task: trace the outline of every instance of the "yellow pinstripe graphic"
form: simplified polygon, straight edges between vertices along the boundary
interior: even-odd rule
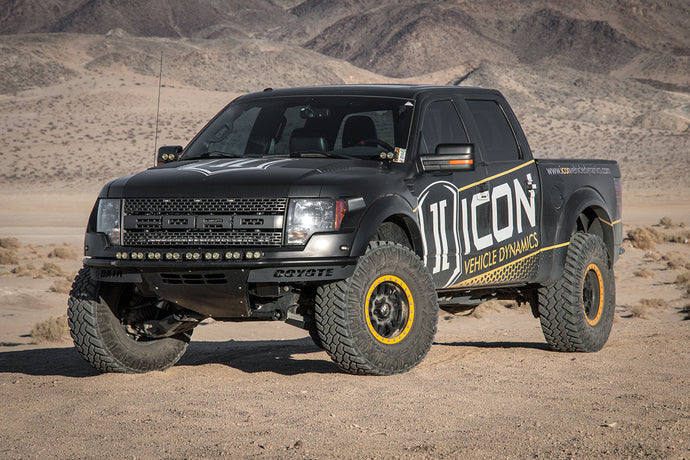
[[[489,284],[482,281],[486,280],[490,280],[493,278],[501,278],[509,272],[513,272],[514,268],[520,271],[535,267],[530,267],[531,263],[536,262],[536,260],[531,260],[543,252],[556,249],[563,247],[568,246],[569,242],[564,243],[540,249],[532,253],[510,262],[504,265],[484,273],[460,282],[450,287],[452,288],[459,287]],[[518,277],[512,276],[513,277],[497,280],[500,281],[509,281],[512,279],[519,279]]]
[[[617,220],[613,222],[609,222],[599,217],[598,219],[603,223],[607,224],[607,225],[612,227],[617,224],[621,223],[621,219]]]
[[[475,186],[492,180],[510,173],[530,165],[536,161],[531,159],[530,161],[521,165],[489,177],[474,183],[465,186],[458,189],[458,192],[468,189]]]

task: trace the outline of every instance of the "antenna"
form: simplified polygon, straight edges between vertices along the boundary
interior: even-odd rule
[[[154,156],[154,166],[157,161],[157,145],[158,135],[159,121],[160,105],[160,101],[162,81],[163,55],[163,51],[161,51],[160,62],[159,80],[158,91],[158,97],[156,119],[155,133]]]

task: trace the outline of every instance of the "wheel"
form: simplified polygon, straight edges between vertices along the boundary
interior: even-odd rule
[[[100,372],[140,373],[157,370],[164,370],[175,364],[185,352],[191,335],[191,331],[176,336],[158,339],[149,339],[135,334],[132,324],[167,314],[158,310],[153,304],[134,294],[132,286],[109,283],[100,283],[92,278],[88,268],[82,268],[74,280],[68,302],[68,317],[71,336],[77,349],[87,362]]]
[[[571,239],[567,254],[562,278],[552,286],[542,287],[538,291],[540,321],[543,333],[550,346],[557,351],[582,352],[594,352],[600,350],[608,339],[612,325],[615,307],[615,284],[612,263],[602,239],[593,234],[577,233]]]
[[[374,241],[365,255],[360,257],[353,275],[348,279],[322,286],[317,290],[315,310],[317,330],[323,346],[333,361],[344,371],[355,374],[388,375],[408,371],[417,365],[427,354],[435,336],[438,318],[438,303],[432,277],[416,254],[404,246],[390,242]]]

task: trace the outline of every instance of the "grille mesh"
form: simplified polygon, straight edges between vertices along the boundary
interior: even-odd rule
[[[195,247],[268,246],[280,246],[282,242],[282,228],[252,229],[227,228],[223,223],[230,216],[252,215],[247,221],[258,222],[256,215],[284,215],[287,207],[287,198],[153,198],[149,199],[126,199],[124,205],[124,215],[129,216],[136,216],[135,228],[128,228],[123,235],[124,246],[143,247],[158,247],[191,246]],[[164,215],[169,224],[173,219],[176,224],[185,225],[190,218],[193,223],[196,216],[201,216],[210,222],[202,228],[161,228]]]
[[[183,198],[162,199],[125,199],[124,214],[131,215],[192,214],[254,214],[258,213],[271,214],[284,214],[288,202],[286,198]]]

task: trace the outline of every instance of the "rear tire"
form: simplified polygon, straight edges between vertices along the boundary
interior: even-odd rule
[[[127,303],[125,294],[127,287],[110,283],[101,283],[93,279],[88,268],[82,268],[73,282],[68,303],[68,317],[71,335],[77,349],[87,362],[100,372],[141,373],[158,370],[164,370],[175,364],[185,352],[192,331],[172,337],[159,339],[149,339],[137,338],[128,332],[120,318]]]
[[[416,254],[402,245],[389,242],[374,241],[365,255],[360,258],[354,273],[350,278],[319,287],[317,291],[315,314],[318,333],[323,347],[335,363],[346,372],[354,374],[387,375],[405,372],[416,366],[427,354],[435,336],[438,318],[438,303],[433,281],[430,274]]]
[[[553,285],[539,288],[539,313],[542,330],[546,340],[554,350],[568,352],[594,352],[600,350],[608,339],[613,321],[615,306],[615,282],[612,263],[607,250],[602,240],[594,234],[576,233],[571,239],[567,254],[562,278]]]

